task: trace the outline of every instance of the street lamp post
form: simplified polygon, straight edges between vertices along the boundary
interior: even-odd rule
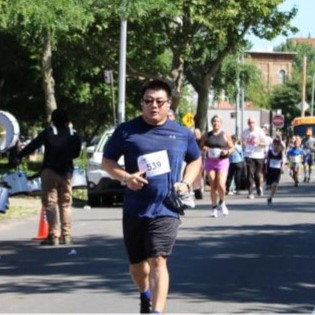
[[[304,117],[305,115],[305,106],[306,88],[306,74],[307,58],[305,55],[303,58],[303,63],[302,80],[302,93],[301,112],[301,116]]]
[[[118,112],[118,122],[119,124],[125,121],[125,102],[126,80],[126,58],[127,36],[127,20],[123,19],[121,22],[120,33],[120,50],[119,71],[119,91]]]
[[[312,80],[312,89],[311,104],[311,116],[313,116],[314,110],[314,94],[315,90],[314,92],[315,86],[315,73],[313,73]]]

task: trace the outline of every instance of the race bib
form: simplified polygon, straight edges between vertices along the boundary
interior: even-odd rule
[[[290,161],[294,163],[300,163],[301,162],[301,158],[300,155],[295,155],[297,156],[292,156],[290,157]]]
[[[282,161],[278,159],[270,159],[269,162],[269,167],[272,168],[280,169],[281,167]]]
[[[139,170],[143,172],[145,172],[147,177],[152,177],[170,172],[170,167],[168,155],[166,150],[162,150],[162,151],[155,152],[139,156],[137,160]]]
[[[307,155],[311,153],[311,150],[309,149],[304,149],[305,155]]]
[[[217,148],[209,148],[208,151],[208,157],[213,159],[214,158],[219,158],[221,153],[221,149]]]

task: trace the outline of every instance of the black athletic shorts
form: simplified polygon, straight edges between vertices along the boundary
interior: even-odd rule
[[[267,168],[266,179],[266,184],[267,186],[271,186],[274,182],[275,183],[279,184],[281,176],[281,169],[273,168]]]
[[[160,256],[169,256],[175,243],[180,222],[179,218],[171,217],[143,218],[124,216],[123,219],[123,235],[126,248],[130,263],[135,264],[143,261],[151,257]]]

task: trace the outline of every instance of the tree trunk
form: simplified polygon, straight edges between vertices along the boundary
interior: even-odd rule
[[[52,73],[53,73],[52,64],[52,51],[50,38],[48,35],[47,38],[44,44],[44,48],[42,60],[42,69],[43,83],[43,87],[45,95],[46,113],[46,114],[47,123],[49,123],[51,118],[51,114],[57,107],[55,96],[55,82]]]
[[[200,72],[196,73],[187,68],[186,77],[188,81],[193,87],[197,93],[198,97],[196,113],[194,117],[195,128],[198,128],[203,134],[208,128],[208,115],[209,99],[209,95],[211,88],[212,80],[214,73],[214,71],[206,74],[200,75]]]
[[[183,72],[184,66],[184,62],[182,58],[178,54],[174,54],[172,62],[172,64],[171,79],[174,85],[173,90],[172,104],[171,106],[174,111],[176,111],[179,105],[179,103],[181,96],[181,91],[184,79],[184,70]]]

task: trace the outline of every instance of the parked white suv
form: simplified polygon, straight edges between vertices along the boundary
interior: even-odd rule
[[[111,205],[116,202],[122,202],[123,197],[125,188],[124,184],[112,178],[110,174],[109,174],[101,168],[103,153],[104,146],[107,141],[113,133],[113,129],[104,132],[96,146],[93,152],[90,152],[91,156],[88,161],[87,170],[86,170],[88,186],[87,190],[88,196],[88,202],[90,206],[95,207],[103,205]],[[123,156],[119,161],[120,165],[124,166],[124,161]]]

